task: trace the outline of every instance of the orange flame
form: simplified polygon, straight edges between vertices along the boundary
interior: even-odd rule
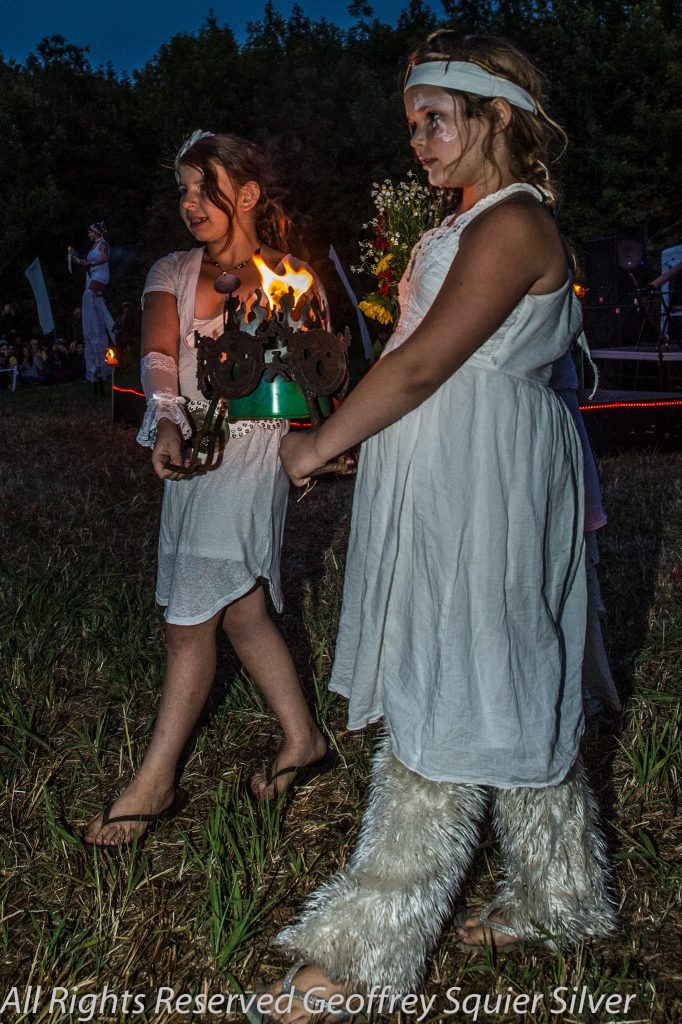
[[[294,289],[294,305],[304,293],[309,290],[313,282],[313,277],[306,269],[294,270],[287,258],[283,261],[284,269],[284,275],[275,274],[260,257],[254,255],[253,261],[261,277],[264,291],[267,297],[271,309],[276,309],[282,297],[288,293],[289,287]]]
[[[118,361],[116,351],[113,347],[106,350],[105,361],[108,365],[113,366],[118,366]]]
[[[583,285],[577,282],[573,283],[573,290],[576,296],[581,299],[585,297],[587,293],[588,289]]]

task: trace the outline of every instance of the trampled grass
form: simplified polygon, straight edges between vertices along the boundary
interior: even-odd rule
[[[226,645],[221,645],[216,686],[184,760],[183,780],[192,800],[180,818],[158,830],[144,847],[104,856],[85,853],[78,835],[84,823],[126,783],[141,759],[153,722],[163,664],[163,628],[152,597],[160,487],[131,430],[110,423],[107,402],[97,403],[83,385],[1,395],[0,544],[0,1005],[16,985],[21,1006],[42,986],[34,1011],[22,1013],[11,1000],[0,1016],[9,1021],[239,1019],[239,1012],[192,1015],[167,994],[237,994],[280,975],[283,964],[268,942],[307,893],[347,857],[358,831],[375,733],[351,734],[344,729],[344,703],[326,691],[339,605],[353,481],[325,479],[299,504],[292,494],[284,559],[286,612],[280,620],[316,715],[341,753],[344,768],[276,808],[258,809],[244,796],[244,780],[271,758],[277,742],[276,726]],[[682,1017],[675,915],[680,896],[675,826],[679,794],[679,698],[682,675],[682,454],[632,453],[600,460],[610,524],[600,535],[609,650],[625,706],[623,716],[592,723],[583,743],[593,783],[606,819],[623,925],[615,939],[553,954],[530,947],[508,956],[464,955],[447,930],[433,961],[426,993],[437,997],[428,1020],[473,1020],[479,995],[478,1021],[613,1020],[672,1022]],[[490,894],[495,868],[495,846],[485,842],[467,897]],[[512,995],[542,993],[539,1011],[504,1009]],[[599,996],[634,994],[628,1013],[608,1014]],[[457,985],[468,1002],[457,1016],[446,993]],[[599,1005],[594,1012],[580,995],[584,988]],[[402,1013],[385,1018],[405,1022],[417,1016]]]

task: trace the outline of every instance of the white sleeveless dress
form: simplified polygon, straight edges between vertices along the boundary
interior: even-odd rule
[[[206,621],[216,612],[246,594],[259,578],[267,581],[276,611],[282,611],[283,601],[280,578],[280,557],[290,484],[279,459],[279,443],[290,427],[287,420],[238,421],[230,425],[230,440],[224,449],[220,465],[209,472],[182,480],[165,480],[159,538],[156,601],[166,607],[165,619],[172,624],[191,625]],[[194,329],[211,336],[222,321],[222,316],[207,321],[194,318],[195,294],[204,248],[169,254],[156,262],[148,273],[143,295],[151,291],[165,291],[176,296],[180,326],[179,393],[189,399],[204,399],[197,385]]]
[[[88,283],[92,280],[102,283],[104,285],[108,284],[110,279],[110,273],[109,262],[108,262],[91,267],[87,273],[86,278]],[[99,239],[91,248],[88,252],[86,258],[87,262],[100,260],[104,255],[108,255],[108,249],[103,241]]]
[[[581,666],[585,634],[586,593],[583,557],[583,496],[581,444],[569,412],[548,386],[552,363],[565,352],[581,328],[580,310],[568,283],[543,297],[526,295],[501,326],[426,402],[363,444],[354,501],[340,626],[330,688],[349,698],[349,728],[358,729],[383,717],[399,761],[428,779],[500,787],[540,787],[560,783],[574,762],[582,729]],[[426,233],[415,249],[400,286],[401,318],[385,352],[396,349],[414,330],[431,306],[455,257],[462,229],[480,212],[516,191],[538,192],[529,185],[515,184],[481,200],[472,209]]]

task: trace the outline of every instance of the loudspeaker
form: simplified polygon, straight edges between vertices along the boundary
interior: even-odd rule
[[[585,332],[591,347],[604,348],[632,347],[646,339],[640,334],[643,322],[642,313],[636,301],[636,288],[646,282],[642,268],[646,262],[646,228],[642,225],[619,230],[618,235],[594,239],[585,243],[585,266],[587,293],[583,306]]]

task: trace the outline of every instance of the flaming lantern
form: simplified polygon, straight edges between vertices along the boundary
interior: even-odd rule
[[[217,453],[230,436],[224,419],[307,418],[316,426],[331,409],[331,397],[344,394],[348,379],[346,351],[350,342],[349,331],[336,335],[327,330],[326,313],[318,296],[312,288],[313,276],[303,268],[296,270],[285,258],[283,275],[276,274],[257,255],[253,258],[263,285],[244,303],[233,295],[241,282],[232,274],[219,275],[215,288],[227,294],[223,315],[223,334],[216,339],[195,333],[198,387],[209,404],[203,415],[197,419],[192,449],[185,466],[170,466],[174,471],[186,474],[208,470],[215,464]],[[340,463],[335,469],[345,471]]]

